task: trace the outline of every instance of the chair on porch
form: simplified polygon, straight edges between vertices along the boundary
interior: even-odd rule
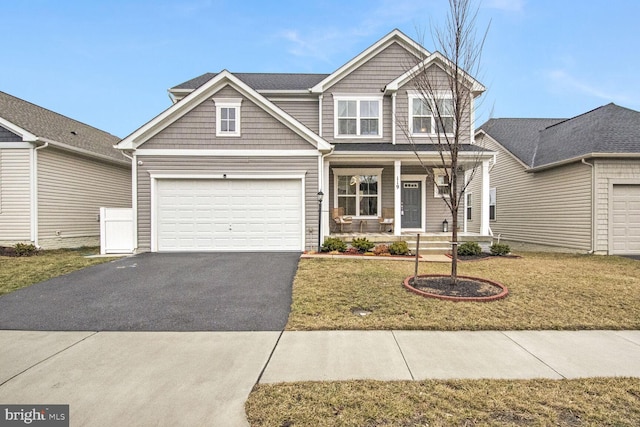
[[[394,208],[382,208],[382,216],[378,218],[380,228],[379,230],[380,232],[385,231],[386,227],[391,227],[391,231],[393,231],[394,221]]]
[[[353,221],[351,216],[345,216],[344,207],[339,207],[337,208],[331,208],[332,218],[336,224],[336,225],[340,227],[340,233],[344,232],[343,227],[345,225],[351,226]]]

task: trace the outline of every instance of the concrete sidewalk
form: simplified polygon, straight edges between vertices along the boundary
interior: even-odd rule
[[[70,404],[71,426],[150,425],[189,425],[248,426],[243,405],[256,382],[268,383],[294,381],[367,379],[386,380],[405,380],[469,378],[502,378],[506,379],[617,376],[640,377],[640,331],[517,331],[495,332],[376,331],[253,332],[98,332],[0,331],[0,404]]]
[[[640,331],[480,331],[476,332],[402,331],[316,331],[312,332],[284,332],[261,379],[262,383],[301,381],[322,381],[360,379],[392,380],[455,379],[524,379],[547,378],[555,379],[588,377],[619,376],[640,377]]]

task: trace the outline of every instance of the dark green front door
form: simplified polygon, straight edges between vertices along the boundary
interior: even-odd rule
[[[401,221],[401,227],[409,229],[418,229],[422,227],[422,202],[421,198],[422,194],[421,183],[420,181],[402,181],[401,202],[402,202]]]

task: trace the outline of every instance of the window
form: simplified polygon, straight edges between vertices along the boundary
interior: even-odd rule
[[[344,208],[345,215],[360,216],[379,216],[380,208],[380,192],[381,175],[382,169],[334,169],[334,202],[335,206]]]
[[[216,136],[241,136],[240,127],[240,111],[241,99],[219,98],[214,100],[216,108]]]
[[[419,95],[409,95],[410,127],[411,134],[417,136],[432,136],[438,133],[453,133],[454,127],[453,100],[449,97],[444,97],[434,100],[428,100]]]
[[[339,96],[335,96],[335,108],[336,124],[335,135],[338,137],[378,137],[382,136],[382,131],[381,127],[382,119],[382,97],[364,97],[356,99]]]
[[[467,193],[466,196],[466,219],[468,220],[472,220],[472,193]]]
[[[433,169],[434,179],[434,197],[440,198],[445,197],[449,197],[450,193],[450,187],[449,176],[447,172],[443,169]]]
[[[489,219],[491,220],[495,220],[496,218],[496,188],[492,188],[490,189],[489,198]]]

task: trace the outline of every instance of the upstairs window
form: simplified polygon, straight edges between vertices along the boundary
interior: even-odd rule
[[[453,133],[454,127],[454,123],[453,100],[449,97],[444,97],[433,100],[428,100],[419,95],[409,95],[409,108],[410,116],[409,121],[411,134],[415,136],[432,136],[438,134],[449,134]]]
[[[228,136],[237,137],[241,136],[240,127],[240,113],[241,99],[217,98],[219,99],[213,99],[216,107],[216,136]]]
[[[335,96],[335,110],[336,124],[335,133],[336,137],[382,137],[382,97],[365,97],[357,98],[353,97]]]

